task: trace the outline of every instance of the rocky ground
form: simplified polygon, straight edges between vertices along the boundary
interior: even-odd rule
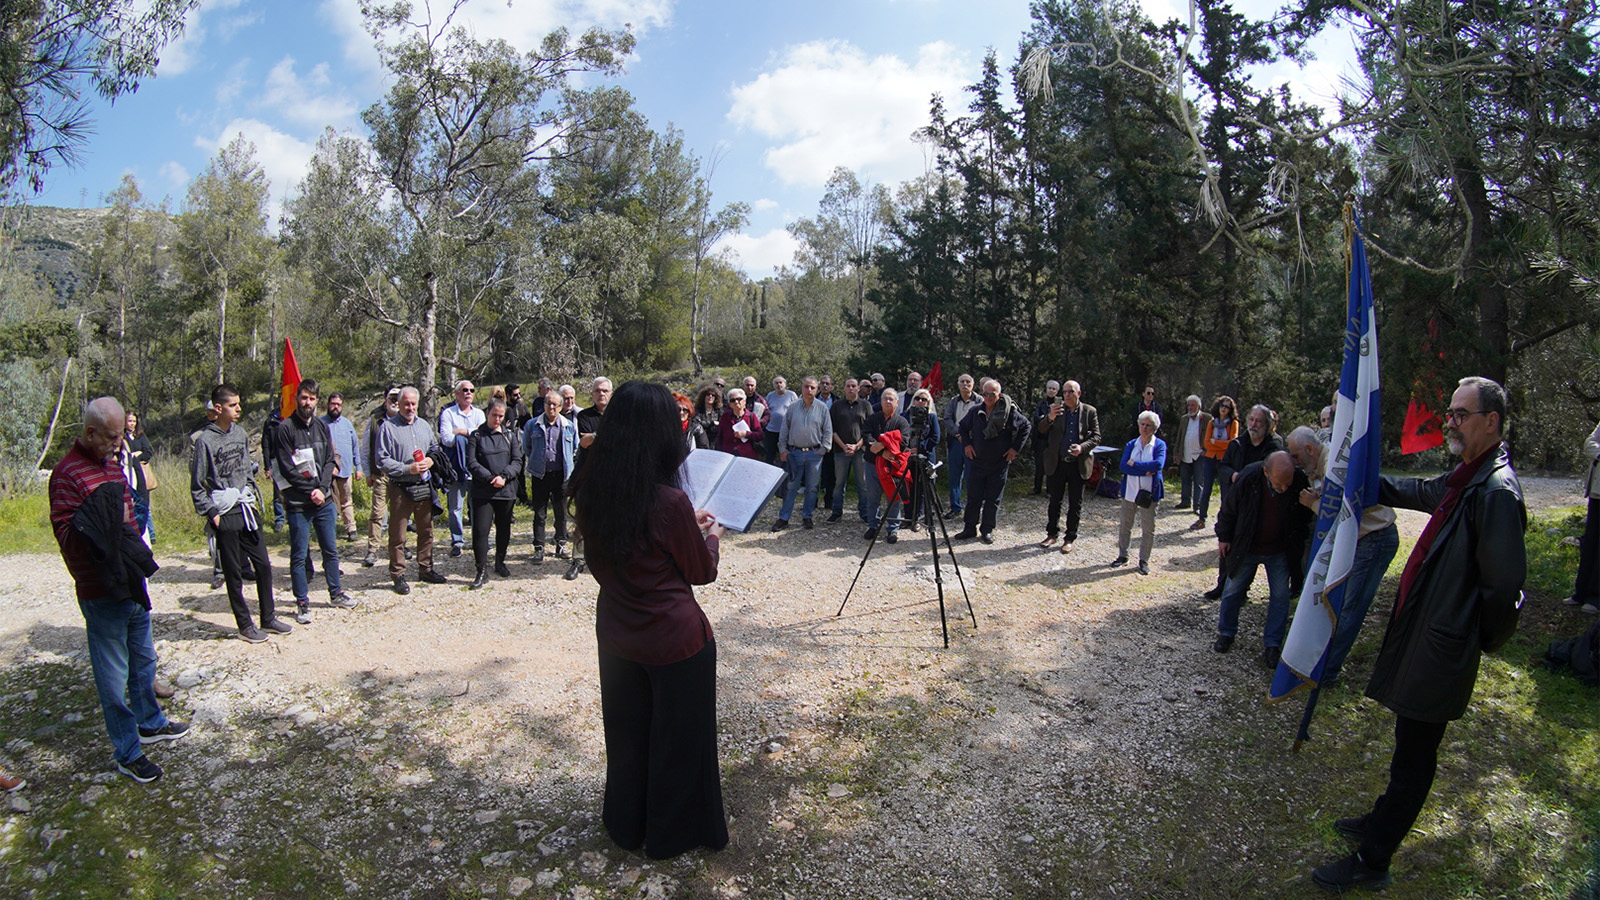
[[[718,634],[720,738],[731,846],[660,863],[615,848],[598,824],[603,758],[592,627],[593,579],[562,580],[562,562],[533,566],[519,533],[510,577],[469,592],[470,556],[438,561],[451,583],[393,595],[384,568],[360,568],[360,546],[345,544],[345,581],[362,605],[336,610],[314,589],[314,622],[257,646],[237,640],[223,591],[209,590],[209,563],[194,554],[167,559],[151,585],[161,673],[181,688],[169,709],[195,726],[190,739],[151,750],[167,777],[147,787],[112,774],[70,581],[55,555],[11,556],[0,561],[0,765],[30,779],[0,823],[0,892],[8,896],[695,897],[1090,897],[1310,895],[1308,868],[1343,851],[1324,822],[1349,812],[1296,785],[1319,766],[1315,754],[1287,754],[1300,704],[1264,705],[1268,675],[1256,667],[1263,604],[1250,604],[1233,654],[1210,652],[1217,605],[1198,596],[1212,584],[1214,540],[1184,512],[1162,512],[1151,576],[1106,567],[1114,555],[1115,504],[1089,498],[1082,538],[1071,556],[1040,550],[1043,498],[1008,499],[996,545],[956,544],[960,575],[943,570],[951,647],[944,649],[926,534],[878,545],[863,567],[861,529],[852,515],[839,525],[729,537],[717,583],[697,592]],[[1379,787],[1391,720],[1372,707],[1370,731],[1350,737],[1367,766],[1357,796]],[[1530,506],[1573,503],[1570,480],[1528,479]],[[1380,629],[1370,625],[1351,667],[1364,676]],[[291,606],[282,547],[275,555],[280,603]],[[1345,689],[1324,700],[1334,708],[1359,707],[1359,693]],[[1404,553],[1424,519],[1403,513]]]

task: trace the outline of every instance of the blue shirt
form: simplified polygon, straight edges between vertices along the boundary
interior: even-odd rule
[[[359,444],[354,424],[349,418],[342,415],[335,420],[324,414],[321,418],[328,427],[334,451],[338,461],[334,477],[349,478],[354,473],[367,474],[367,469],[359,450]]]

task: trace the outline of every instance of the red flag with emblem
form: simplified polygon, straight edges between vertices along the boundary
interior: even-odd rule
[[[927,389],[933,397],[937,398],[942,392],[943,387],[942,382],[942,363],[936,360],[923,383],[923,387]]]

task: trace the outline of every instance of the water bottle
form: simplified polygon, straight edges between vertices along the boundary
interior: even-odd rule
[[[422,462],[425,457],[424,451],[420,449],[413,450],[413,460],[418,463]],[[431,480],[431,471],[423,471],[421,475],[421,480],[425,483]]]

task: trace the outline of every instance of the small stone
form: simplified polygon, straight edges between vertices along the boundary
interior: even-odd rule
[[[62,722],[66,724],[75,724],[83,721],[84,717],[81,713],[74,712],[63,715]]]
[[[790,832],[794,830],[796,826],[792,821],[785,819],[778,819],[773,824],[773,829],[785,832]]]
[[[93,784],[80,795],[80,801],[87,806],[91,806],[104,796],[109,793],[109,789],[105,786],[100,784]]]
[[[8,803],[11,811],[22,814],[31,813],[31,803],[25,798],[18,794],[10,794]]]
[[[534,883],[528,878],[519,876],[511,880],[507,886],[507,894],[514,898],[519,897],[533,887]]]
[[[507,866],[514,862],[517,855],[516,851],[504,851],[485,855],[480,860],[482,865],[488,868],[495,868]]]
[[[1027,844],[1034,844],[1035,840],[1034,836],[1030,834],[1024,834],[1020,839],[1022,843]]]
[[[130,859],[140,859],[144,857],[146,851],[140,847],[135,849],[130,849],[127,853],[127,857]]]
[[[607,859],[603,854],[592,851],[586,851],[580,855],[578,865],[580,872],[589,877],[597,876],[604,872],[607,864]]]
[[[560,879],[561,875],[560,870],[556,869],[549,869],[537,873],[535,877],[535,885],[541,888],[549,888],[554,886]]]
[[[199,685],[205,679],[200,671],[196,669],[186,669],[177,676],[175,683],[180,689],[191,689]]]
[[[835,783],[830,785],[827,791],[827,796],[831,799],[840,799],[849,796],[850,793],[849,788],[841,784]]]
[[[497,821],[502,816],[502,810],[488,809],[475,812],[473,817],[476,824],[481,825],[489,824]]]

